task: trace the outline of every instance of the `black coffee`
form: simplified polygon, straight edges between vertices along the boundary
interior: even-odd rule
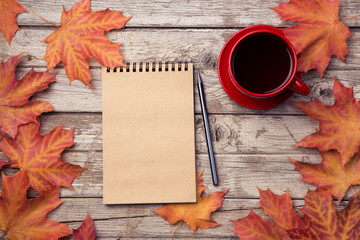
[[[235,49],[231,60],[233,73],[236,80],[242,87],[251,92],[262,94],[272,92],[282,87],[289,79],[293,70],[293,61],[289,50],[284,40],[277,36],[269,33],[255,33],[243,39]]]

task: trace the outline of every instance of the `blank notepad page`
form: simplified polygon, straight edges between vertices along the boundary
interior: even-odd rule
[[[128,65],[128,70],[102,68],[103,134],[103,204],[159,203],[196,202],[196,180],[195,157],[193,76],[193,64],[174,64],[151,64],[144,68],[132,64]]]

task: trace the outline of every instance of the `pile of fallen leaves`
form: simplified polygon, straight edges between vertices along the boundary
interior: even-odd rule
[[[64,150],[72,146],[74,129],[66,130],[59,126],[43,136],[39,132],[39,115],[53,110],[52,106],[46,101],[28,101],[32,95],[47,88],[49,84],[55,81],[56,75],[48,72],[62,61],[69,80],[79,79],[92,89],[87,57],[96,58],[101,65],[110,67],[123,66],[123,58],[119,51],[120,45],[109,41],[104,35],[104,31],[123,28],[129,18],[108,9],[94,12],[90,10],[90,0],[84,0],[77,3],[68,11],[63,11],[60,26],[54,25],[57,29],[43,41],[48,44],[44,58],[48,63],[48,70],[44,72],[29,71],[20,81],[15,78],[17,66],[21,60],[21,53],[0,64],[0,122],[1,136],[0,149],[9,160],[0,160],[0,170],[4,167],[20,169],[13,177],[2,175],[2,187],[0,201],[0,237],[6,235],[8,239],[66,239],[69,234],[75,239],[96,239],[94,224],[89,214],[78,229],[71,231],[66,224],[47,220],[47,213],[54,209],[62,203],[59,196],[61,185],[72,189],[71,182],[86,169],[63,161],[60,156]],[[326,106],[316,99],[311,102],[293,103],[311,118],[319,120],[321,129],[299,142],[296,146],[317,148],[320,152],[323,159],[320,164],[313,164],[292,160],[296,170],[303,175],[303,181],[315,184],[318,188],[314,191],[310,190],[304,198],[304,205],[300,213],[294,210],[289,190],[281,196],[260,189],[260,206],[272,221],[268,221],[258,216],[251,210],[247,217],[232,221],[235,225],[234,232],[243,240],[270,239],[337,239],[360,239],[360,201],[358,192],[349,197],[347,206],[338,212],[332,198],[342,201],[350,187],[360,184],[360,121],[356,116],[360,116],[360,102],[353,97],[353,90],[343,86],[335,79],[333,90],[336,101],[333,106]],[[347,53],[346,38],[353,34],[338,18],[339,0],[292,0],[287,3],[282,3],[274,9],[284,20],[298,21],[297,25],[284,29],[285,36],[290,40],[299,54],[299,71],[305,72],[311,69],[317,69],[322,76],[333,54],[344,61]],[[201,171],[197,177],[197,203],[189,204],[166,204],[154,211],[172,224],[185,222],[195,232],[197,228],[209,228],[221,225],[210,219],[210,214],[220,208],[228,191],[216,192],[203,197],[204,187]],[[15,0],[0,0],[0,29],[9,44],[18,28],[15,15],[25,12],[24,6]],[[36,197],[28,200],[27,193],[29,188],[33,188],[40,194]]]

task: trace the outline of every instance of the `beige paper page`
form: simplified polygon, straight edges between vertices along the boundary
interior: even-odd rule
[[[178,65],[165,71],[165,65],[162,63],[162,71],[159,71],[159,65],[150,65],[148,73],[145,68],[140,72],[138,67],[133,71],[133,65],[129,66],[130,71],[107,72],[107,68],[102,68],[103,134],[103,204],[159,203],[196,202],[196,180],[195,157],[193,75],[193,65],[189,63],[186,71],[185,64],[179,65],[182,71],[178,71]]]

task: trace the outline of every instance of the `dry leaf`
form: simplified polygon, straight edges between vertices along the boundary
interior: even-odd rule
[[[289,192],[289,190],[284,194],[280,196],[273,194],[270,190],[264,191],[258,188],[260,195],[260,201],[259,205],[263,208],[264,213],[271,217],[282,229],[288,230],[296,228],[299,229],[308,229],[310,222],[305,218],[300,216],[295,212],[293,208],[293,204]]]
[[[241,240],[256,240],[260,239],[271,240],[276,240],[280,239],[285,240],[295,239],[308,240],[357,240],[359,235],[360,211],[360,202],[358,193],[351,197],[348,206],[344,209],[337,212],[330,192],[322,191],[311,191],[310,189],[305,197],[305,206],[300,210],[304,215],[299,226],[299,216],[295,213],[290,213],[291,217],[286,214],[289,213],[288,206],[292,205],[288,192],[281,196],[275,195],[269,191],[260,191],[260,204],[263,208],[263,211],[273,218],[273,222],[266,221],[250,210],[250,214],[247,217],[233,221],[234,225],[234,232],[239,236]],[[285,204],[285,210],[281,208],[280,202]],[[310,225],[305,223],[310,221]]]
[[[339,0],[290,0],[290,2],[284,3],[282,1],[278,7],[273,8],[281,17],[282,20],[289,20],[299,22],[294,26],[290,27],[283,30],[286,38],[288,38],[294,47],[297,53],[301,53],[298,64],[298,71],[306,72],[311,69],[317,69],[321,76],[322,76],[329,62],[332,55],[336,55],[343,61],[345,61],[345,57],[348,53],[346,41],[347,37],[352,35],[348,27],[338,20]]]
[[[73,145],[73,130],[64,130],[60,125],[52,131],[44,136],[41,136],[39,132],[39,125],[34,123],[20,126],[18,135],[16,139],[11,139],[3,135],[0,144],[0,148],[12,163],[10,167],[23,169],[25,171],[31,186],[32,187],[39,192],[47,191],[54,186],[65,186],[72,189],[71,182],[82,173],[86,169],[61,161],[61,154],[64,149]]]
[[[44,40],[48,45],[44,59],[48,62],[48,70],[54,68],[60,61],[64,63],[65,69],[70,82],[75,79],[79,79],[86,84],[92,89],[90,82],[91,78],[89,70],[89,65],[86,59],[89,57],[96,58],[101,65],[113,68],[117,66],[124,66],[123,62],[123,58],[119,51],[121,45],[109,41],[104,35],[104,31],[108,31],[115,29],[123,28],[129,17],[122,16],[121,12],[115,12],[108,9],[101,11],[90,11],[90,0],[84,0],[74,5],[68,12],[64,10],[61,19],[61,26]]]
[[[229,189],[222,192],[216,192],[204,197],[201,197],[202,193],[207,187],[203,187],[202,170],[197,176],[197,203],[171,204],[165,204],[161,207],[157,209],[153,210],[159,215],[169,222],[172,225],[182,220],[186,222],[194,233],[198,227],[203,229],[215,227],[221,225],[216,222],[210,219],[211,213],[217,210],[221,206],[224,199],[225,194],[229,191]]]
[[[14,139],[18,130],[18,126],[31,122],[36,122],[37,116],[44,112],[52,111],[53,109],[49,103],[44,101],[33,101],[29,102],[29,98],[36,92],[41,91],[48,88],[48,84],[54,81],[56,74],[51,74],[48,72],[36,72],[32,69],[20,80],[16,80],[15,75],[15,70],[21,59],[21,54],[17,56],[12,57],[4,63],[0,63],[0,129]]]
[[[77,229],[73,230],[73,240],[94,240],[96,237],[94,223],[92,219],[90,217],[88,213],[86,219],[82,222],[81,226]]]
[[[231,220],[234,224],[233,232],[237,234],[241,240],[291,240],[286,231],[273,222],[268,222],[263,219],[257,215],[250,209],[250,214],[246,217],[241,219],[235,220]]]
[[[290,160],[294,163],[296,170],[300,172],[303,176],[301,180],[309,183],[313,183],[320,188],[330,191],[333,196],[337,197],[339,202],[343,199],[349,187],[353,185],[360,185],[360,153],[357,154],[344,166],[341,165],[340,157],[338,151],[330,151],[321,153],[323,159],[321,164],[312,164],[300,162],[294,160]]]
[[[2,188],[0,200],[0,229],[6,231],[7,238],[10,240],[28,240],[39,239],[56,240],[61,237],[71,234],[71,232],[65,224],[52,221],[46,218],[47,213],[54,209],[63,202],[59,198],[60,187],[58,187],[42,193],[36,198],[29,200],[27,199],[26,195],[29,184],[26,178],[25,171],[21,170],[14,177],[6,177],[3,173],[2,178]]]
[[[320,130],[315,133],[310,135],[294,146],[311,147],[317,148],[321,153],[333,149],[339,151],[342,165],[345,165],[355,153],[359,151],[360,141],[360,103],[354,99],[352,88],[347,88],[341,85],[340,82],[335,79],[333,90],[335,98],[335,103],[331,106],[327,106],[316,99],[311,102],[294,102],[293,104],[308,115],[311,118],[319,120],[320,126]]]
[[[358,226],[360,219],[360,206],[359,195],[358,193],[351,197],[348,206],[344,209],[338,212],[336,210],[331,194],[327,192],[317,191],[309,191],[305,197],[305,205],[300,211],[310,220],[311,224],[309,230],[295,230],[295,232],[304,232],[298,236],[314,235],[314,239],[323,239],[346,240],[358,240],[353,233],[358,231]]]
[[[0,29],[2,32],[5,38],[9,44],[10,45],[12,39],[15,34],[15,33],[19,28],[16,21],[16,16],[21,13],[25,13],[26,12],[20,4],[15,0],[0,0]]]

